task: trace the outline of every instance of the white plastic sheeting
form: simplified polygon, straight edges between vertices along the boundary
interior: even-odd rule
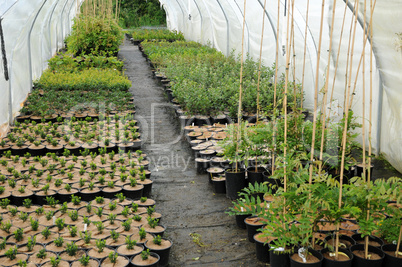
[[[315,79],[318,79],[318,91],[324,88],[327,68],[329,68],[329,97],[334,86],[331,108],[334,120],[338,120],[343,109],[346,83],[351,76],[352,91],[356,83],[352,106],[355,115],[360,123],[365,122],[365,145],[369,145],[368,134],[369,126],[373,127],[371,143],[375,153],[382,153],[391,164],[402,172],[402,92],[399,88],[401,83],[400,72],[402,68],[402,36],[402,22],[400,18],[402,7],[402,0],[360,0],[357,4],[355,0],[325,0],[320,62],[318,76],[316,72],[320,33],[322,0],[309,0],[309,9],[307,34],[305,36],[307,1],[294,1],[295,7],[293,14],[284,8],[290,0],[267,0],[266,11],[263,10],[264,0],[247,0],[244,13],[244,0],[159,0],[166,12],[168,29],[182,31],[187,39],[210,45],[227,55],[234,51],[239,54],[241,49],[243,14],[246,21],[244,51],[257,60],[259,56],[263,17],[265,15],[265,21],[262,59],[264,64],[269,66],[275,62],[276,50],[276,38],[279,38],[279,52],[278,67],[280,72],[284,73],[286,56],[282,48],[286,43],[286,15],[294,18],[294,40],[295,54],[290,57],[295,67],[295,79],[301,83],[303,74],[303,63],[305,58],[304,84],[305,96],[304,107],[314,110]],[[370,84],[370,39],[364,44],[364,29],[369,27],[370,16],[370,4],[376,3],[373,18],[372,119],[369,118]],[[353,48],[353,60],[350,62],[349,43],[355,35],[355,40]],[[354,34],[354,11],[358,10],[356,29]],[[322,110],[322,94],[320,93],[318,110]],[[330,52],[330,32],[333,27],[332,47]],[[279,16],[279,35],[276,37],[278,14]],[[363,119],[363,90],[365,94],[365,107]],[[352,66],[352,75],[346,75],[350,66]],[[335,8],[334,26],[332,24],[332,15]],[[364,5],[366,1],[366,18],[364,18]],[[306,42],[306,57],[303,55]],[[365,56],[363,57],[363,47],[365,47]],[[359,141],[363,143],[361,134]],[[337,72],[333,71],[337,65]]]
[[[47,60],[51,58],[59,49],[63,47],[64,39],[70,32],[72,25],[72,21],[76,14],[77,10],[83,0],[7,0],[0,5],[0,12],[5,48],[4,46],[5,55],[1,55],[2,63],[0,69],[0,90],[1,94],[0,103],[0,134],[4,134],[8,126],[20,109],[32,87],[32,81],[40,77],[41,73],[47,67]],[[4,63],[7,59],[8,80],[5,74]]]

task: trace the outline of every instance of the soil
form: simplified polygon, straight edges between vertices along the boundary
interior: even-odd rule
[[[319,259],[314,256],[310,254],[308,254],[306,259],[306,263],[315,263],[319,262]],[[303,262],[302,258],[300,258],[298,254],[294,254],[290,257],[295,261],[299,262]]]
[[[380,244],[379,243],[375,241],[369,240],[368,244],[375,247],[379,247],[382,245]],[[356,241],[356,244],[364,244],[365,242],[365,240],[360,240]]]
[[[141,255],[136,255],[131,261],[134,265],[139,266],[146,266],[150,265],[154,263],[158,260],[156,257],[149,256],[147,260],[142,260]],[[171,264],[172,263],[168,264],[171,265]]]
[[[118,247],[116,251],[117,252],[121,255],[131,256],[132,255],[136,255],[142,252],[143,251],[143,247],[138,246],[134,246],[134,248],[130,250],[131,249],[126,249],[128,248],[124,245],[119,247]]]
[[[353,253],[353,254],[361,258],[365,258],[365,254],[364,250],[356,250],[351,252]],[[377,260],[382,258],[377,254],[369,252],[369,255],[371,255],[370,259],[373,260]]]
[[[387,254],[397,258],[402,258],[402,255],[398,254],[396,257],[395,252],[397,251],[384,251],[384,253],[388,253]]]
[[[336,261],[348,261],[349,259],[350,258],[343,255],[338,254],[338,259]],[[323,254],[324,257],[331,260],[335,261],[335,258],[336,257],[331,257],[330,254],[330,252],[327,252]]]
[[[97,267],[99,266],[99,262],[97,260],[91,259],[90,258],[88,265],[85,267]],[[82,267],[81,263],[78,261],[76,261],[72,263],[71,267]]]
[[[103,261],[101,265],[104,267],[108,267],[121,266],[123,267],[128,265],[129,264],[129,260],[125,257],[121,256],[118,256],[116,262],[117,263],[112,263],[109,258],[107,258]]]
[[[213,185],[209,183],[207,174],[197,174],[193,153],[189,145],[179,120],[175,115],[174,106],[167,100],[162,89],[152,77],[151,69],[137,47],[125,40],[119,51],[119,58],[125,61],[125,73],[133,83],[130,91],[134,96],[136,108],[135,118],[140,126],[143,144],[141,150],[145,152],[150,162],[149,170],[153,172],[151,178],[154,182],[152,188],[152,199],[156,200],[156,210],[163,215],[163,223],[167,228],[163,236],[175,242],[171,250],[169,266],[267,266],[256,260],[255,245],[247,240],[247,230],[237,228],[234,218],[225,213],[232,204],[230,200],[223,194],[214,194]],[[191,236],[194,232],[200,235],[199,243]]]

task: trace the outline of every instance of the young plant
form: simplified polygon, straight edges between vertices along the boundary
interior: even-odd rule
[[[59,231],[63,230],[65,226],[65,222],[64,219],[60,218],[57,218],[55,221],[55,225],[56,225]]]
[[[90,231],[85,231],[85,233],[82,233],[81,231],[80,235],[83,240],[84,240],[85,244],[89,244],[91,240],[92,235]]]
[[[118,256],[118,253],[116,252],[110,252],[108,256],[109,260],[114,264],[116,264]]]
[[[97,239],[96,242],[96,246],[98,250],[99,253],[102,253],[106,245],[106,241],[103,239]]]
[[[108,216],[108,219],[111,225],[112,224],[113,225],[117,216],[116,214],[112,213],[111,212]]]
[[[17,254],[17,249],[15,245],[13,248],[8,248],[10,249],[6,251],[5,254],[5,255],[8,259],[13,260],[15,259]]]
[[[13,232],[15,240],[18,242],[21,242],[19,241],[23,240],[24,236],[24,233],[22,228],[19,228]]]
[[[30,218],[30,224],[33,231],[37,231],[39,226],[39,222],[38,220],[31,217]]]
[[[147,234],[144,228],[142,226],[139,231],[140,240],[144,240],[145,239]]]
[[[64,243],[64,241],[63,237],[59,236],[61,237],[59,237],[54,240],[54,244],[58,247],[62,247]]]
[[[75,256],[78,250],[78,249],[77,245],[73,242],[69,243],[67,243],[66,246],[66,251],[69,256]]]
[[[27,245],[26,245],[29,252],[33,251],[34,246],[35,248],[36,242],[36,236],[32,236],[34,237],[28,237],[28,240]]]
[[[97,230],[99,233],[103,233],[103,231],[105,228],[104,224],[102,223],[104,222],[98,221],[100,222],[96,222],[95,225],[97,229]]]
[[[153,238],[153,243],[157,245],[161,245],[162,239],[160,235],[158,235]]]
[[[79,263],[80,262],[82,266],[88,266],[90,259],[90,257],[85,255],[84,255],[79,259]]]
[[[58,267],[61,260],[60,256],[56,256],[58,257],[52,257],[50,258],[50,262],[52,267]]]
[[[149,249],[145,249],[147,250],[143,250],[141,253],[141,257],[143,261],[144,259],[144,261],[148,259],[150,255],[150,253]]]
[[[40,250],[36,255],[37,258],[43,259],[47,256],[46,249],[44,248]]]
[[[126,248],[130,250],[135,249],[133,248],[137,245],[137,241],[135,240],[131,240],[131,236],[126,236],[125,242],[126,246]]]
[[[71,237],[73,237],[77,236],[77,231],[78,231],[76,226],[68,226],[68,229]]]
[[[24,212],[20,212],[19,217],[24,223],[28,218],[29,217],[28,213]]]
[[[46,240],[48,239],[51,234],[49,227],[47,227],[43,230],[42,230],[41,234],[43,235]]]
[[[111,236],[114,241],[115,242],[119,239],[120,235],[121,234],[115,231],[116,230],[111,230],[111,233],[110,231]]]

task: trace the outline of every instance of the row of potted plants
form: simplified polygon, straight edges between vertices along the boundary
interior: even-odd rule
[[[148,29],[136,28],[138,29],[129,30],[128,34],[132,40],[135,45],[137,45],[143,41],[146,40],[164,40],[172,42],[180,40],[184,40],[184,36],[181,32],[166,30],[168,29]]]
[[[56,122],[38,123],[34,121],[25,120],[24,122],[16,122],[14,127],[11,128],[7,136],[0,141],[0,151],[10,150],[16,154],[23,155],[27,151],[35,155],[42,155],[46,154],[46,150],[57,153],[61,153],[64,149],[68,149],[76,153],[82,148],[86,148],[97,151],[98,146],[99,147],[117,151],[118,148],[129,150],[140,148],[141,144],[139,129],[132,113],[122,113],[111,116],[99,115],[96,118],[86,117],[85,120],[79,120],[74,117],[70,119],[57,118]]]
[[[338,209],[338,201],[339,187],[334,179],[317,178],[310,186],[307,182],[308,174],[298,180],[290,181],[287,193],[281,187],[272,195],[273,187],[265,184],[250,184],[241,194],[241,198],[234,202],[229,214],[236,215],[236,221],[239,227],[247,228],[249,240],[256,243],[257,255],[258,259],[267,262],[271,262],[271,266],[281,266],[278,260],[289,262],[300,256],[299,261],[303,262],[303,258],[311,258],[312,255],[318,258],[316,266],[321,266],[322,259],[326,263],[322,266],[362,266],[369,264],[375,264],[370,266],[397,266],[401,264],[401,257],[398,252],[397,244],[401,242],[400,235],[402,209],[400,191],[401,179],[391,178],[387,180],[379,179],[367,185],[365,181],[357,177],[353,178],[351,184],[344,187],[342,206]],[[364,244],[366,235],[370,238],[369,254],[372,255],[369,261],[364,261]],[[336,231],[339,231],[339,254],[335,254]],[[321,251],[323,257],[312,251],[312,249]],[[366,217],[368,208],[372,217]],[[297,256],[291,256],[295,251]],[[381,237],[376,239],[373,235]],[[381,252],[381,246],[385,254]]]
[[[117,154],[113,151],[107,154],[105,149],[99,149],[100,155],[87,149],[81,151],[82,156],[70,156],[69,150],[65,150],[63,156],[59,157],[52,152],[43,157],[37,156],[33,157],[28,154],[24,157],[12,156],[10,151],[6,152],[0,160],[0,198],[10,197],[15,205],[22,205],[23,200],[31,196],[35,203],[42,204],[47,196],[53,196],[61,201],[66,201],[72,195],[77,195],[88,201],[98,196],[112,197],[116,194],[121,193],[132,199],[138,199],[144,196],[150,196],[153,182],[150,178],[151,173],[148,169],[149,162],[144,154],[139,149],[134,153],[121,151]]]
[[[52,197],[47,197],[47,204],[42,206],[28,205],[29,199],[25,199],[23,207],[16,207],[8,204],[7,199],[1,200],[1,219],[0,230],[4,237],[0,244],[0,250],[4,266],[9,266],[17,263],[16,260],[21,260],[37,264],[43,264],[48,261],[50,256],[81,266],[86,266],[88,260],[94,260],[97,267],[101,261],[103,266],[106,259],[113,251],[114,256],[126,257],[132,260],[141,262],[141,259],[132,259],[143,251],[149,258],[149,250],[158,254],[158,258],[163,267],[169,260],[169,250],[172,244],[168,239],[162,238],[165,227],[159,224],[162,215],[155,211],[155,201],[145,198],[135,201],[129,200],[119,194],[115,200],[106,199],[99,197],[90,202],[82,202],[79,197],[73,196],[70,203],[65,202],[61,205]],[[112,257],[112,266],[128,266],[120,261],[114,262]],[[88,257],[82,263],[83,256]],[[126,263],[128,259],[119,259]]]
[[[170,88],[175,102],[180,104],[185,113],[192,115],[198,115],[215,116],[228,113],[232,118],[236,117],[238,102],[238,89],[240,81],[239,71],[240,67],[240,60],[233,55],[226,57],[221,53],[214,49],[194,42],[178,41],[172,43],[166,42],[143,41],[139,46],[144,52],[156,70],[156,75],[168,79]],[[275,97],[274,91],[273,78],[275,66],[271,68],[263,66],[260,73],[258,63],[250,58],[244,61],[244,70],[242,80],[242,84],[244,92],[242,101],[243,111],[248,115],[255,115],[257,111],[257,104],[255,100],[258,93],[261,108],[268,112],[273,109],[274,96],[279,104],[283,101],[284,77],[280,78],[277,83],[277,92]],[[295,102],[299,105],[302,98],[299,85],[291,84],[288,95],[289,102]],[[262,74],[258,80],[258,73]],[[260,81],[257,87],[257,80]]]

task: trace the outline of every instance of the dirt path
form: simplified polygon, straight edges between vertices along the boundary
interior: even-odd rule
[[[152,163],[151,167],[153,184],[153,198],[157,201],[156,210],[163,215],[161,223],[167,227],[166,236],[174,242],[170,259],[170,266],[266,266],[256,260],[254,245],[246,240],[247,234],[246,230],[238,229],[233,218],[223,212],[232,204],[224,195],[215,195],[206,175],[197,175],[192,152],[182,134],[178,120],[175,116],[173,107],[168,102],[162,89],[152,77],[150,68],[136,46],[135,47],[126,39],[119,53],[119,57],[125,60],[125,73],[134,84],[130,90],[134,94],[137,118],[141,124],[142,138],[144,142],[142,150],[147,154]],[[196,244],[190,234],[200,234],[200,242]]]

